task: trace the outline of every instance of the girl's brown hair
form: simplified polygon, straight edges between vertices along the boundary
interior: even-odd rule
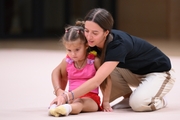
[[[84,42],[85,43],[87,43],[87,41],[84,35],[84,29],[83,25],[84,23],[79,21],[78,20],[74,26],[69,26],[65,28],[65,33],[62,38],[63,45],[65,42],[69,42],[77,40],[78,38]]]

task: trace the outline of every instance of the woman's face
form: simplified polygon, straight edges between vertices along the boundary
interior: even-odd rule
[[[102,48],[104,47],[104,43],[106,39],[107,34],[108,36],[108,31],[104,31],[99,25],[94,22],[90,21],[86,21],[85,24],[85,36],[88,42],[88,45],[91,47],[98,46],[96,47]]]

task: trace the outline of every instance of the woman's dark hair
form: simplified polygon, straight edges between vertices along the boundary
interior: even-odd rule
[[[90,9],[89,13],[85,16],[84,21],[92,21],[99,25],[104,31],[108,30],[110,33],[113,26],[114,22],[112,15],[106,10],[102,8],[95,8],[91,10]]]
[[[108,29],[109,33],[110,33],[114,23],[114,21],[112,15],[106,10],[102,8],[95,8],[91,10],[90,10],[88,14],[85,16],[84,21],[90,21],[94,22],[100,26],[104,31],[107,31]],[[104,63],[106,48],[108,44],[113,38],[114,37],[110,34],[107,37],[105,42],[104,43],[104,48],[100,51],[100,55],[101,65]],[[105,79],[101,84],[101,88],[104,90],[107,84],[107,79]],[[94,49],[98,50],[98,48],[97,47],[94,47],[90,49]],[[98,52],[99,54],[99,51]]]

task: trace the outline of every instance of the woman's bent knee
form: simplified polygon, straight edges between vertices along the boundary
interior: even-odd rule
[[[147,101],[142,99],[140,99],[133,97],[135,98],[131,97],[129,101],[129,105],[130,105],[133,111],[141,112],[146,111],[152,111],[151,107],[149,106]]]

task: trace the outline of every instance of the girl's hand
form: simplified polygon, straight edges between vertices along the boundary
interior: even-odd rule
[[[64,104],[65,104],[65,100],[63,96],[61,95],[57,96],[50,104],[50,106],[54,104],[56,104],[58,106]]]
[[[103,102],[102,105],[104,112],[112,112],[113,110],[111,107],[109,102]]]

